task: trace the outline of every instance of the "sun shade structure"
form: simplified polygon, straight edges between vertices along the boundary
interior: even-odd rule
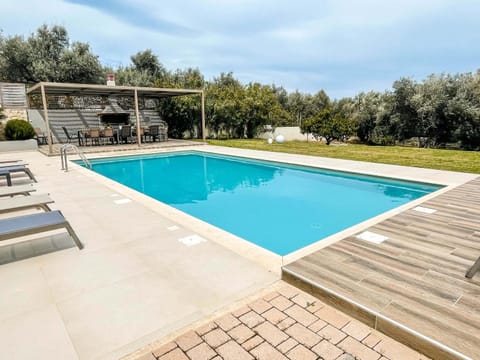
[[[191,89],[162,88],[127,86],[117,86],[90,84],[64,83],[45,82],[41,82],[27,89],[27,96],[37,95],[41,97],[45,122],[46,126],[47,140],[50,155],[52,152],[52,140],[48,115],[48,105],[47,96],[103,96],[107,97],[114,96],[133,96],[134,102],[134,112],[136,121],[137,133],[137,143],[139,147],[141,143],[141,139],[139,107],[139,97],[156,99],[176,96],[199,95],[201,98],[201,118],[202,138],[205,142],[206,135],[205,130],[205,98],[203,90]]]

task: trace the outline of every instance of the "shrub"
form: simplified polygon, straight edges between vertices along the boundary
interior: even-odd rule
[[[21,140],[32,139],[35,135],[35,131],[31,124],[24,120],[18,119],[14,119],[8,121],[5,126],[5,135],[7,140]]]

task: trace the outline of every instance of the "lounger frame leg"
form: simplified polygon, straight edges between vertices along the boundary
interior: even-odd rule
[[[478,272],[480,269],[480,257],[479,257],[472,266],[467,272],[465,276],[466,277],[472,279],[476,272]]]
[[[83,244],[78,237],[73,229],[68,222],[66,222],[65,227],[67,230],[69,234],[73,239],[75,243],[80,250],[84,248],[84,246]]]
[[[32,181],[33,180],[34,182],[38,182],[37,181],[33,174],[30,170],[31,169],[25,168],[25,171]]]
[[[7,186],[12,186],[12,183],[11,176],[8,172],[7,174],[5,174],[7,182]]]

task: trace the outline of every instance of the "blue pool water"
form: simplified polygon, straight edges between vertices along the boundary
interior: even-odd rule
[[[280,255],[285,255],[370,218],[437,190],[440,186],[289,165],[234,157],[220,156],[197,152],[161,155],[125,157],[91,160],[94,171],[127,186],[247,240]]]

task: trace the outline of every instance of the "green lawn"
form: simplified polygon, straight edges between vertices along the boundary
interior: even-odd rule
[[[283,144],[268,144],[266,140],[252,139],[245,140],[208,140],[209,145],[215,145],[240,148],[310,155],[353,160],[429,168],[474,173],[480,173],[480,152],[461,151],[457,150],[423,149],[409,147],[391,146],[371,146],[354,144],[350,144],[343,146],[328,146],[323,143],[313,142],[290,141]]]

